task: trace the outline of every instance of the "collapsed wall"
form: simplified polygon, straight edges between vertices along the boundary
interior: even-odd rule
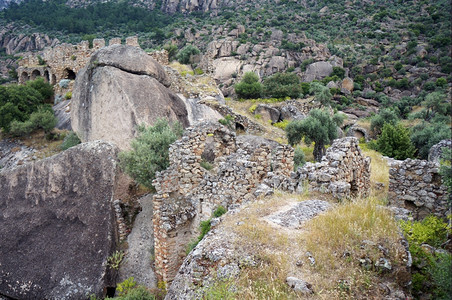
[[[358,140],[354,137],[348,137],[340,139],[336,139],[331,146],[327,150],[321,161],[317,163],[307,163],[292,173],[290,178],[286,178],[279,176],[270,176],[263,182],[269,187],[292,192],[302,192],[307,188],[311,191],[316,191],[324,193],[328,193],[339,199],[354,196],[368,196],[370,189],[370,157],[365,157],[359,147]]]
[[[262,138],[245,136],[236,138],[235,134],[218,123],[208,122],[203,122],[192,128],[188,128],[182,139],[174,143],[169,149],[170,167],[166,170],[158,174],[154,182],[156,193],[154,197],[154,210],[155,260],[156,273],[159,280],[171,281],[176,274],[186,255],[186,246],[199,234],[198,229],[200,221],[208,219],[216,208],[220,206],[227,208],[234,204],[253,199],[254,190],[265,178],[270,171],[283,176],[289,176],[293,166],[293,151],[291,147],[279,144]],[[214,168],[210,171],[205,168],[209,163]]]
[[[391,165],[389,172],[389,189],[388,196],[389,204],[394,206],[406,208],[412,212],[414,218],[418,220],[422,219],[428,215],[433,214],[442,218],[446,218],[449,211],[447,188],[442,184],[441,177],[439,173],[439,163],[421,160],[408,159],[403,161],[394,161]]]

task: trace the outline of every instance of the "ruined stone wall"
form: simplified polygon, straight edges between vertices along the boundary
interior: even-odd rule
[[[354,196],[367,196],[370,190],[370,157],[365,157],[362,153],[357,139],[353,137],[348,137],[335,140],[331,146],[327,150],[321,162],[315,163],[307,163],[293,172],[290,177],[272,176],[264,181],[267,186],[292,192],[302,192],[307,188],[312,191],[318,191],[324,193],[328,193],[339,199]]]
[[[414,218],[419,220],[430,214],[445,218],[448,212],[448,197],[447,188],[442,184],[439,172],[439,164],[435,162],[408,159],[403,161],[394,161],[391,165],[389,173],[389,188],[388,199],[390,205],[406,208],[412,212]]]
[[[19,63],[18,71],[20,84],[24,84],[26,81],[35,79],[37,77],[43,77],[45,81],[49,82],[53,85],[57,84],[60,80],[65,79],[74,80],[78,71],[82,69],[88,62],[92,54],[101,48],[105,47],[106,43],[104,39],[94,39],[92,48],[89,47],[89,41],[83,41],[75,45],[65,43],[57,45],[51,48],[45,48],[41,53],[34,53],[23,58]],[[138,37],[130,37],[126,39],[126,44],[139,47],[138,41]],[[114,38],[109,42],[112,44],[121,43],[120,38]],[[39,65],[38,55],[45,61],[45,65]]]
[[[199,234],[199,222],[210,218],[214,210],[221,205],[227,208],[231,205],[252,199],[254,190],[267,175],[271,171],[284,176],[289,176],[293,163],[293,150],[289,147],[257,137],[244,137],[236,138],[235,134],[218,123],[204,122],[193,128],[189,128],[182,139],[173,144],[170,148],[170,168],[158,174],[154,184],[157,193],[154,197],[154,212],[155,260],[156,272],[159,280],[170,281],[176,274],[186,255],[186,248],[189,242]],[[203,167],[206,163],[210,163],[214,169],[208,170]]]

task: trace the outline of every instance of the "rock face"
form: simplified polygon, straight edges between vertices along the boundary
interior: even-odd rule
[[[72,102],[71,115],[72,129],[78,133],[82,141],[89,141],[101,139],[113,142],[123,149],[127,149],[131,139],[135,137],[136,131],[136,126],[142,124],[151,125],[159,118],[165,118],[172,122],[179,121],[184,127],[189,125],[185,104],[179,97],[166,87],[170,84],[168,77],[163,69],[155,60],[140,49],[135,47],[119,45],[113,45],[102,49],[92,56],[87,66],[80,71],[75,83]]]
[[[0,279],[0,294],[16,299],[85,299],[91,294],[104,297],[104,288],[114,285],[110,271],[107,266],[107,257],[113,252],[116,243],[114,214],[111,201],[115,193],[114,189],[118,175],[118,168],[116,156],[118,149],[111,144],[98,141],[92,143],[82,144],[50,158],[5,171],[0,173]]]
[[[7,24],[6,28],[2,28],[0,31],[0,48],[5,48],[6,54],[11,55],[20,52],[26,51],[30,51],[41,50],[48,46],[54,46],[60,41],[57,39],[52,39],[48,36],[44,34],[38,33],[34,33],[30,35],[26,35],[20,32],[20,29],[17,29],[13,26]],[[0,11],[2,8],[2,3],[0,0]]]
[[[319,80],[324,78],[325,77],[330,75],[333,71],[333,67],[331,63],[329,62],[319,61],[308,65],[304,76],[303,81],[310,82],[317,79]]]

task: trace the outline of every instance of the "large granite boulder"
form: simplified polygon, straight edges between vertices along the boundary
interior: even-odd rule
[[[50,158],[0,172],[0,294],[15,299],[86,299],[92,294],[102,297],[106,288],[115,286],[113,274],[107,265],[107,258],[114,251],[116,243],[116,224],[114,211],[111,203],[114,196],[116,183],[119,177],[117,159],[118,148],[109,143],[98,141],[79,145]]]
[[[319,80],[330,75],[333,71],[333,67],[331,63],[323,61],[319,61],[308,65],[304,76],[302,81],[309,82],[310,82],[314,80]]]
[[[80,71],[76,79],[71,107],[71,121],[73,130],[77,132],[83,142],[101,139],[115,143],[121,149],[128,149],[130,142],[136,135],[136,127],[141,124],[152,125],[159,118],[165,118],[172,122],[178,121],[185,127],[189,125],[185,104],[177,95],[166,87],[170,84],[169,78],[162,67],[152,58],[143,51],[135,47],[120,45],[113,45],[101,49],[93,54],[87,66]]]

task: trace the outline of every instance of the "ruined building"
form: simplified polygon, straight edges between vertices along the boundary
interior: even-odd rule
[[[83,41],[75,45],[63,43],[52,48],[46,48],[40,53],[35,53],[23,58],[19,63],[18,73],[20,85],[29,80],[33,80],[39,77],[43,77],[45,81],[53,85],[57,84],[60,80],[65,79],[74,80],[78,71],[82,69],[87,63],[92,54],[97,50],[105,46],[106,44],[104,39],[94,39],[91,48],[88,41]],[[139,47],[137,36],[126,38],[126,45]],[[114,38],[109,41],[109,45],[117,44],[121,44],[121,38]]]

